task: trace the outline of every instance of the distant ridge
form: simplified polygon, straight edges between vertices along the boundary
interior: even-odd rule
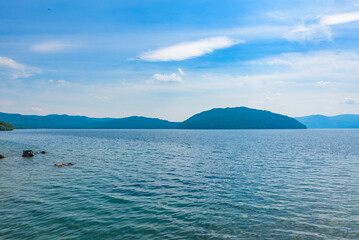
[[[318,115],[314,115],[302,117],[296,117],[297,120],[304,124],[309,128],[359,128],[359,115],[351,114],[342,114],[344,115],[330,116]]]
[[[112,118],[91,118],[82,116],[57,115],[55,114],[44,116],[0,113],[0,120],[12,123],[16,129],[39,129],[41,128],[50,129],[117,129],[172,129],[177,127],[177,123],[159,119],[154,118],[138,117],[118,118],[120,119]]]
[[[178,125],[178,123],[176,122],[172,122],[155,118],[148,118],[144,117],[132,116],[133,117],[129,117],[117,119],[112,119],[102,122],[98,122],[97,126],[102,129],[176,129]]]
[[[244,107],[238,107],[234,108],[217,108],[199,113],[180,123],[154,118],[140,117],[136,116],[123,118],[91,118],[83,116],[55,115],[40,116],[34,115],[28,115],[0,113],[0,121],[4,121],[12,123],[16,129],[37,129],[41,128],[54,129],[304,129],[306,126],[294,119],[283,115],[277,114],[267,111],[252,109]]]

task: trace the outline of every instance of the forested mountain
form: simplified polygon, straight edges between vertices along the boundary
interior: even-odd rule
[[[236,107],[234,108],[217,108],[199,113],[180,123],[179,128],[184,129],[305,129],[306,126],[294,119],[287,116],[282,115],[273,113],[268,111],[259,110],[243,107]]]

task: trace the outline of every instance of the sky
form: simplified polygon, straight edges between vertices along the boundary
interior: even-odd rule
[[[181,122],[196,113],[214,108],[243,106],[270,111],[294,117],[316,114],[330,115],[349,114],[359,114],[359,0],[183,0],[179,1],[149,0],[123,0],[119,1],[105,0],[50,0],[0,0],[0,112],[41,115],[54,114],[84,115],[92,117],[110,117],[145,116]]]

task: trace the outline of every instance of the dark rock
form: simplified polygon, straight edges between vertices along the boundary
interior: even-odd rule
[[[42,151],[39,153],[43,154],[46,154],[46,151]]]
[[[22,158],[23,157],[33,157],[34,156],[34,152],[31,150],[23,150]]]
[[[5,156],[0,154],[0,159],[1,159],[5,158]]]
[[[75,164],[71,163],[64,163],[58,162],[60,163],[56,163],[54,166],[60,167],[67,166],[72,166]]]

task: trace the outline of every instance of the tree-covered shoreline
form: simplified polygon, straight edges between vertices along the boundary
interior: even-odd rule
[[[14,130],[14,126],[12,124],[2,121],[0,121],[0,131],[9,131]]]

